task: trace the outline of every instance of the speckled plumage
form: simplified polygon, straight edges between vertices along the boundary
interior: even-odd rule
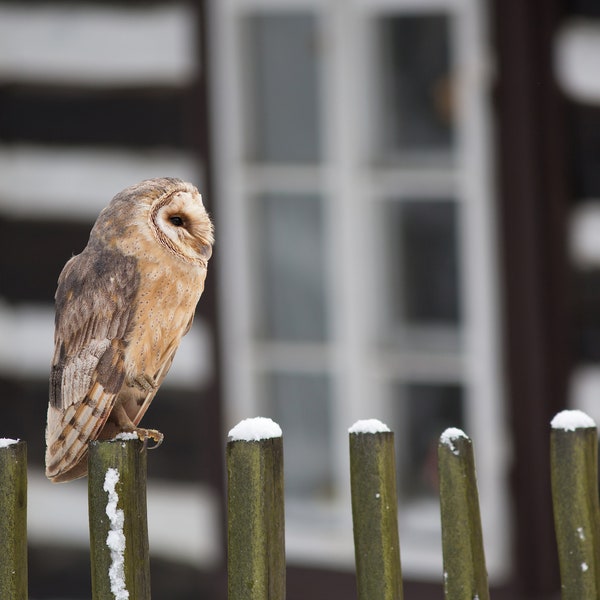
[[[56,295],[55,348],[50,377],[50,395],[46,436],[46,476],[54,482],[68,481],[87,474],[87,442],[96,439],[110,439],[120,432],[137,430],[141,435],[161,441],[162,433],[136,428],[170,367],[181,339],[191,326],[196,305],[202,293],[213,242],[213,229],[197,188],[173,177],[143,181],[120,192],[100,214],[92,230],[86,248],[67,262],[59,278]]]

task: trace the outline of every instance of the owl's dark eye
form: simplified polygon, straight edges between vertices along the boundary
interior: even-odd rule
[[[170,222],[176,227],[180,227],[184,226],[184,221],[182,217],[178,215],[174,215],[170,217],[169,218]]]

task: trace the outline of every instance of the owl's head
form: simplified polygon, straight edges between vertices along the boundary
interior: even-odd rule
[[[157,242],[159,246],[181,260],[205,267],[212,253],[213,238],[213,226],[203,204],[201,196],[195,186],[175,178],[159,178],[146,180],[125,189],[115,196],[110,203],[100,214],[92,230],[90,237],[90,243],[112,244],[116,243],[123,253],[137,255],[142,251],[140,247],[142,240]]]
[[[200,193],[193,185],[180,180],[170,179],[171,185],[161,194],[152,201],[148,215],[148,223],[152,233],[160,244],[180,258],[190,262],[199,262],[205,265],[211,256],[214,241],[212,224],[203,204]]]

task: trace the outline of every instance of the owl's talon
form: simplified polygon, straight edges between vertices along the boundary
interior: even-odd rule
[[[142,450],[146,449],[151,450],[158,448],[162,443],[164,439],[164,435],[158,430],[141,428],[136,428],[135,431],[140,439],[143,441],[143,446]],[[151,439],[156,443],[153,445],[148,447],[148,440]]]

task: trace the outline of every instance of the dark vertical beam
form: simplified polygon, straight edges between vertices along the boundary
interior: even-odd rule
[[[205,289],[199,306],[200,314],[209,322],[212,335],[212,355],[215,367],[214,377],[204,392],[205,396],[206,418],[202,430],[209,459],[203,463],[206,478],[220,491],[223,499],[225,498],[224,477],[224,439],[222,435],[222,405],[223,399],[221,381],[220,344],[218,325],[217,289],[218,285],[219,226],[214,217],[214,207],[218,199],[214,197],[213,172],[213,160],[211,151],[209,101],[209,84],[210,56],[207,0],[193,0],[192,4],[196,7],[200,72],[191,95],[190,120],[192,124],[192,145],[202,166],[205,177],[201,191],[205,205],[214,222],[216,243],[209,267],[209,272]]]
[[[210,54],[209,0],[191,0],[196,7],[200,72],[193,96],[197,100],[192,110],[193,136],[193,145],[203,162],[205,177],[205,187],[201,191],[207,208],[213,219],[216,241],[210,267],[210,272],[203,298],[203,313],[209,321],[212,334],[212,353],[215,372],[212,382],[206,391],[206,416],[202,432],[205,442],[205,459],[203,463],[208,481],[219,494],[221,507],[226,506],[225,476],[225,440],[223,436],[223,396],[220,335],[218,325],[218,305],[217,301],[219,252],[219,223],[214,217],[214,208],[219,199],[215,197],[214,172],[212,149],[210,116],[211,112],[210,99]],[[224,561],[214,572],[211,583],[213,600],[218,600],[225,597],[227,588],[226,565]],[[226,549],[227,537],[225,518],[222,514],[221,546]]]
[[[560,0],[493,0],[491,20],[495,37],[498,77],[496,93],[500,224],[504,286],[504,313],[509,406],[515,453],[512,477],[516,523],[515,567],[520,598],[547,598],[559,589],[557,557],[552,515],[549,454],[549,423],[553,415],[565,406],[570,363],[569,314],[569,279],[566,232],[568,201],[566,174],[563,103],[553,76],[553,42],[560,15]]]

